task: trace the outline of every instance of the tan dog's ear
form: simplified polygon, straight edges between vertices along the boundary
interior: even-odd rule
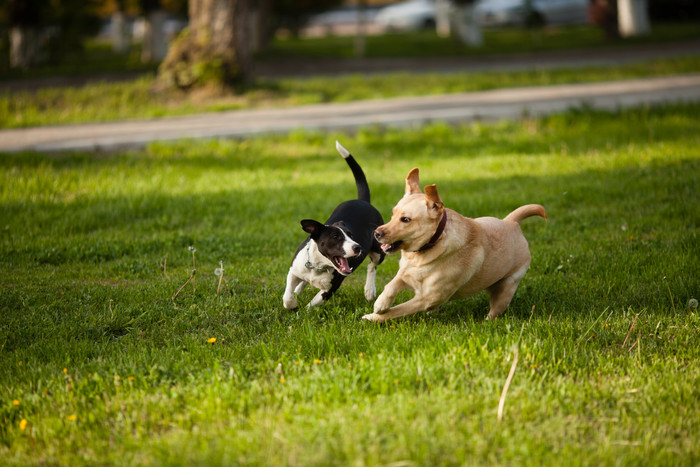
[[[444,210],[444,205],[439,195],[435,184],[425,186],[425,196],[428,207],[432,212],[439,214]]]
[[[413,194],[417,194],[421,193],[419,182],[419,169],[414,167],[408,174],[406,178],[405,191],[405,195]]]

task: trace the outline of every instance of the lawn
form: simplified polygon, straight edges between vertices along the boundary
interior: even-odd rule
[[[698,103],[609,113],[582,110],[523,122],[453,126],[440,124],[404,129],[367,128],[351,135],[304,132],[252,139],[151,144],[147,149],[101,156],[85,153],[48,156],[28,153],[0,156],[0,454],[3,464],[116,465],[416,465],[696,465],[700,460],[700,367],[700,315],[688,303],[699,296],[698,259],[700,136],[697,131]],[[410,168],[420,166],[423,184],[436,183],[447,206],[470,216],[504,216],[522,203],[542,203],[550,220],[531,218],[522,223],[534,260],[508,311],[494,323],[483,321],[489,305],[485,294],[451,303],[439,310],[380,325],[359,320],[372,309],[363,296],[364,265],[323,308],[290,312],[281,307],[284,281],[293,252],[304,235],[297,221],[309,217],[323,220],[339,201],[355,196],[351,173],[333,147],[336,138],[352,151],[367,173],[375,205],[386,218],[403,192],[403,179]],[[397,257],[391,256],[378,269],[379,290],[397,271]],[[516,369],[505,397],[502,422],[496,413],[510,369]],[[309,289],[300,296],[302,306],[314,295]]]

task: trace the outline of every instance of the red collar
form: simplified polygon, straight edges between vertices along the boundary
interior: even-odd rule
[[[438,225],[437,229],[435,233],[428,242],[419,249],[418,252],[423,252],[428,250],[434,246],[443,232],[446,225],[447,218],[446,211],[447,210],[443,210],[443,215]]]

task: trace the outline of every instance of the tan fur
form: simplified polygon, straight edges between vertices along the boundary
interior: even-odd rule
[[[401,240],[401,256],[398,273],[375,301],[373,314],[365,315],[364,319],[380,322],[434,308],[452,299],[465,298],[484,290],[490,294],[490,309],[487,319],[494,319],[504,311],[510,302],[520,281],[529,267],[530,259],[528,244],[520,228],[519,222],[528,217],[536,215],[546,218],[544,208],[539,205],[525,205],[515,210],[502,220],[491,217],[471,219],[445,207],[434,185],[426,186],[424,195],[419,189],[419,172],[417,168],[408,173],[406,180],[405,195],[393,209],[391,221],[375,230],[375,236],[381,244],[391,244]],[[425,251],[419,251],[435,234],[444,211],[448,215],[443,232],[432,247]],[[405,289],[412,289],[415,294],[413,298],[404,303],[391,307],[398,293]]]

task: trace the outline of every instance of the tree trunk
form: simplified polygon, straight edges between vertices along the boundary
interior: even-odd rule
[[[37,28],[29,27],[18,27],[11,27],[9,34],[10,40],[10,66],[13,68],[19,68],[26,69],[45,61],[41,49],[40,33]]]
[[[589,18],[591,23],[600,27],[604,32],[606,39],[610,40],[619,39],[620,35],[618,25],[618,18],[613,4],[617,0],[590,0],[589,7]]]
[[[650,33],[650,26],[648,12],[647,0],[618,0],[618,8],[619,30],[621,35],[626,37],[633,36],[642,35]]]
[[[483,35],[481,27],[475,13],[475,8],[473,4],[464,4],[455,8],[455,13],[454,17],[456,34],[459,40],[464,44],[471,47],[479,47],[483,46]]]
[[[183,89],[214,84],[229,84],[245,82],[250,77],[252,70],[252,58],[250,50],[249,28],[248,19],[251,0],[189,0],[189,27],[171,44],[169,52],[160,69],[161,78],[166,82]]]
[[[44,35],[41,20],[41,11],[45,4],[42,0],[10,0],[6,5],[9,26],[10,64],[11,68],[28,68],[46,61],[46,54],[42,39]]]
[[[113,51],[119,53],[126,53],[129,49],[129,40],[126,28],[126,17],[122,10],[117,10],[111,15],[112,28],[111,32],[112,46]]]
[[[435,5],[436,27],[436,31],[439,37],[446,38],[451,36],[453,28],[451,17],[452,9],[453,8],[449,0],[436,0]]]
[[[251,57],[249,48],[248,27],[249,0],[190,0],[189,5],[190,29],[195,40],[210,42],[214,55],[221,59],[221,63],[225,76],[233,79],[249,77],[252,67]]]
[[[155,62],[159,62],[165,58],[167,51],[167,45],[164,28],[166,15],[163,10],[158,9],[149,12],[145,15],[144,30],[144,35],[142,45],[141,61],[144,63]]]
[[[249,31],[249,49],[251,53],[267,50],[272,34],[272,29],[270,25],[270,21],[272,5],[272,0],[259,0],[256,2],[251,2],[249,13],[249,22],[250,26]]]

